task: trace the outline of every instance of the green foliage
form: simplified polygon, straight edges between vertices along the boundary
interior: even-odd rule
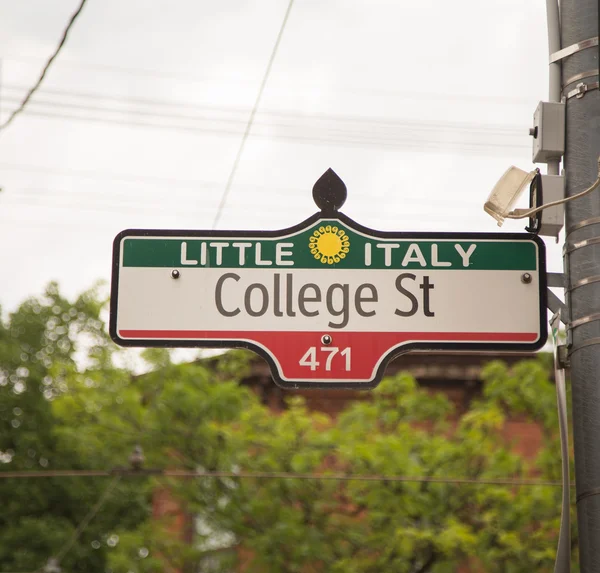
[[[120,435],[114,433],[105,441],[80,423],[68,406],[70,402],[82,402],[92,386],[124,379],[124,375],[112,367],[111,348],[101,316],[104,305],[98,298],[96,289],[86,292],[72,303],[61,296],[56,284],[50,284],[41,298],[26,300],[9,318],[7,323],[0,323],[0,471],[31,470],[46,470],[113,467],[118,459]],[[98,500],[107,484],[106,478],[56,478],[0,479],[0,571],[36,571],[70,541],[78,525]],[[117,524],[123,529],[135,529],[147,520],[150,514],[149,491],[132,483],[121,483],[112,493],[101,511],[62,560],[63,569],[70,572],[105,572],[105,558],[110,546],[106,544]],[[86,369],[79,369],[75,357],[86,364]]]
[[[143,476],[121,479],[100,511],[61,561],[64,572],[151,573],[162,571],[228,573],[242,566],[247,573],[380,573],[447,573],[463,567],[494,572],[550,571],[553,567],[560,515],[560,488],[493,485],[477,482],[502,478],[561,479],[554,388],[548,378],[548,364],[541,360],[522,362],[511,369],[497,361],[484,368],[482,392],[460,416],[443,393],[429,394],[405,373],[386,379],[364,399],[353,403],[335,419],[308,409],[301,398],[289,397],[284,412],[272,412],[238,381],[250,373],[249,353],[236,351],[188,364],[174,364],[165,349],[147,349],[141,354],[151,370],[141,376],[114,365],[118,351],[108,338],[102,318],[105,306],[94,289],[70,303],[51,284],[41,299],[29,299],[0,326],[0,472],[21,469],[107,469],[126,466],[134,446],[143,446],[145,467],[224,472],[230,476],[177,479]],[[109,484],[107,478],[56,478],[0,481],[0,571],[35,571],[70,540],[76,528]],[[517,421],[538,423],[544,445],[535,460],[525,460],[506,436],[507,423]],[[349,480],[332,479],[334,473],[362,478]],[[158,510],[160,498],[168,500],[168,510]],[[268,475],[281,472],[297,475],[285,478]],[[460,484],[450,478],[475,480]]]

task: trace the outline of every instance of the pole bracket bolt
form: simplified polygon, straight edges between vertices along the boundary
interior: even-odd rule
[[[521,282],[525,284],[530,284],[532,281],[532,275],[529,273],[523,273],[521,277]]]

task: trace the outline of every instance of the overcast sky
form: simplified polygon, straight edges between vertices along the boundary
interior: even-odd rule
[[[312,185],[328,167],[333,168],[349,187],[344,213],[373,229],[404,231],[500,231],[482,207],[494,184],[510,164],[532,170],[529,128],[537,101],[547,98],[547,42],[544,0],[422,0],[415,2],[368,0],[295,0],[263,97],[218,229],[275,229],[294,225],[317,211],[311,196]],[[210,229],[288,4],[288,0],[88,0],[64,47],[28,108],[0,136],[0,302],[7,311],[55,278],[70,297],[90,286],[96,279],[110,279],[112,239],[124,228]],[[4,120],[37,78],[80,0],[0,0],[0,121]],[[559,247],[548,237],[550,270],[562,271]],[[501,231],[523,231],[525,222],[507,222]]]

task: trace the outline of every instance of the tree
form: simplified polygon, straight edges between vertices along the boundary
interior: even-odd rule
[[[159,359],[154,372],[129,383],[134,396],[110,414],[123,422],[139,403],[144,404],[145,448],[156,467],[233,472],[231,477],[205,477],[192,480],[171,480],[165,485],[184,511],[196,517],[195,545],[182,544],[155,531],[145,542],[175,569],[204,562],[204,571],[232,571],[243,562],[244,571],[277,573],[322,571],[367,573],[380,571],[441,573],[456,570],[459,564],[486,571],[550,571],[553,566],[560,515],[560,488],[544,486],[511,487],[476,483],[480,480],[534,476],[556,480],[561,476],[557,454],[554,392],[543,361],[525,361],[510,371],[501,363],[491,363],[484,372],[483,395],[459,418],[445,395],[426,393],[407,374],[385,379],[367,400],[355,403],[335,420],[307,410],[301,398],[288,398],[288,409],[277,415],[261,404],[256,396],[237,386],[246,355],[237,351],[205,363],[173,365]],[[512,450],[501,432],[508,416],[519,416],[540,424],[546,443],[537,460],[528,462]],[[344,481],[326,478],[328,474],[341,472],[353,476],[409,476],[428,479],[465,478],[475,481],[467,484],[380,480]],[[322,475],[319,479],[235,477],[235,471]],[[140,563],[114,571],[151,571]],[[122,552],[115,551],[112,563],[128,563]]]
[[[106,339],[98,296],[88,293],[70,306],[55,292],[42,302],[31,299],[0,330],[4,379],[0,437],[5,469],[34,466],[27,453],[32,443],[55,467],[108,469],[123,464],[136,444],[143,446],[145,467],[225,472],[229,476],[168,480],[159,476],[123,477],[117,490],[64,559],[64,570],[151,573],[156,571],[276,573],[311,572],[367,573],[384,571],[446,573],[467,566],[472,571],[508,572],[551,571],[554,562],[560,512],[560,487],[485,485],[480,480],[526,477],[560,480],[555,399],[545,360],[525,361],[511,370],[498,361],[485,368],[482,394],[459,416],[444,394],[428,394],[407,374],[386,378],[367,398],[353,404],[336,419],[308,410],[300,397],[288,397],[286,411],[275,414],[239,381],[249,373],[250,353],[236,351],[186,364],[172,364],[168,350],[151,349],[143,352],[151,370],[141,376],[113,365],[114,345]],[[15,499],[1,519],[0,562],[6,571],[32,570],[65,541],[107,484],[81,478],[74,480],[0,482],[3,499]],[[517,454],[502,434],[506,420],[517,415],[540,425],[545,443],[537,459],[529,462]],[[179,507],[172,516],[150,517],[148,501],[164,494]],[[15,543],[36,538],[25,555],[3,564]],[[86,366],[73,360],[75,349],[87,341]],[[298,477],[248,477],[255,473],[284,472]],[[42,362],[23,370],[24,352]],[[361,480],[328,479],[333,475],[383,477]],[[21,408],[23,424],[13,428],[14,408]],[[385,476],[411,476],[416,481],[396,481]],[[91,540],[102,540],[101,550],[90,548]],[[452,477],[472,479],[473,483],[454,483]],[[27,378],[26,389],[16,385]]]
[[[85,387],[110,379],[115,383],[126,376],[111,365],[111,349],[101,316],[104,305],[95,289],[85,292],[73,304],[60,295],[57,285],[50,283],[42,297],[28,299],[5,321],[0,321],[0,471],[51,469],[105,468],[108,461],[113,465],[121,454],[115,435],[99,449],[75,447],[81,443],[71,443],[61,435],[65,430],[54,410],[55,401],[72,393],[78,383]],[[76,478],[0,479],[0,571],[37,571],[52,557],[64,550],[74,538],[77,526],[96,503],[109,483],[107,479]],[[63,570],[71,572],[104,572],[106,552],[115,541],[115,522],[123,529],[138,527],[150,514],[149,493],[132,484],[122,482],[115,487],[103,508],[61,560]],[[76,363],[76,355],[87,364],[83,370]]]
[[[239,480],[217,522],[227,527],[253,551],[248,571],[294,572],[299,571],[380,572],[455,572],[459,564],[468,562],[487,571],[549,571],[553,568],[560,514],[560,488],[538,486],[514,488],[490,485],[417,482],[301,480]],[[534,468],[539,477],[560,479],[560,466],[557,454],[554,390],[540,361],[521,362],[511,373],[502,363],[491,363],[484,372],[483,396],[458,420],[444,395],[429,395],[407,374],[385,379],[372,394],[372,400],[355,403],[335,421],[307,412],[301,400],[290,400],[290,408],[281,416],[266,415],[260,406],[246,412],[239,427],[231,431],[240,466],[251,471],[325,472],[337,469],[352,475],[412,476],[428,478],[464,477],[476,480],[528,476]],[[532,466],[511,450],[501,433],[507,416],[519,414],[540,423],[548,446]],[[193,487],[187,498],[193,500]]]
[[[69,382],[70,391],[57,398],[53,404],[55,415],[61,420],[60,435],[72,449],[84,455],[94,450],[105,465],[111,463],[112,452],[106,452],[106,444],[114,444],[115,436],[120,436],[119,448],[121,459],[138,443],[145,453],[147,467],[217,470],[223,467],[230,467],[231,449],[225,442],[226,428],[239,423],[243,412],[257,403],[251,392],[239,386],[238,379],[247,367],[247,359],[234,352],[214,362],[214,368],[202,363],[172,364],[167,350],[152,349],[144,352],[143,356],[154,368],[142,376],[125,376],[90,384],[79,375]],[[173,518],[148,520],[135,531],[124,532],[114,526],[120,542],[107,553],[107,564],[113,573],[168,571],[196,571],[194,563],[202,558],[203,548],[192,543],[195,532],[178,529]],[[225,481],[206,479],[200,488],[192,488],[195,501],[202,499],[207,508],[215,506],[229,490]],[[134,479],[156,493],[166,489],[176,496],[181,482],[168,482],[160,478],[149,479],[141,477]],[[204,547],[214,546],[215,529],[205,535],[212,540]],[[187,510],[181,506],[182,514]]]

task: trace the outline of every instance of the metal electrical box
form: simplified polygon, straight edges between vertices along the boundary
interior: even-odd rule
[[[533,138],[532,158],[534,163],[546,163],[550,160],[560,159],[564,153],[565,147],[565,104],[553,102],[540,102],[535,110],[533,127],[530,132]]]
[[[564,204],[543,209],[539,234],[543,236],[551,236],[557,239],[560,232],[564,225]],[[542,175],[542,184],[543,200],[544,204],[564,199],[565,195],[565,179],[563,175]]]

